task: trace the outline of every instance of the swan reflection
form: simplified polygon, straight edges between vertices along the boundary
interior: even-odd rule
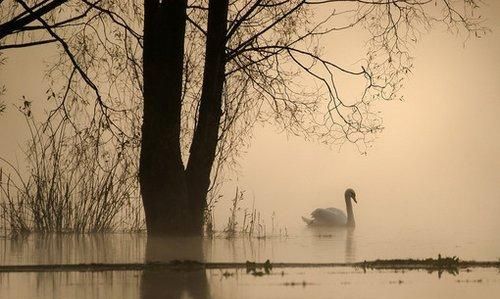
[[[356,262],[356,239],[354,227],[335,227],[313,226],[307,226],[308,235],[312,234],[312,247],[317,252],[323,256],[327,251],[332,258],[323,257],[319,260],[326,261],[336,261],[344,255],[344,262]],[[328,246],[328,249],[324,248]]]

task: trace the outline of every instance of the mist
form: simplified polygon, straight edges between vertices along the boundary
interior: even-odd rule
[[[366,151],[366,155],[354,145],[347,143],[340,147],[323,145],[279,132],[271,127],[259,127],[240,166],[241,176],[232,180],[225,193],[230,199],[236,185],[246,190],[247,202],[251,206],[254,197],[257,208],[270,214],[274,211],[284,224],[289,226],[300,225],[299,216],[309,214],[314,208],[332,206],[344,209],[343,192],[347,187],[353,187],[358,194],[359,204],[354,206],[358,226],[413,227],[417,228],[440,227],[434,233],[450,232],[457,233],[469,227],[481,227],[477,233],[488,231],[493,234],[500,229],[500,222],[497,217],[500,212],[500,121],[497,117],[500,113],[500,60],[497,54],[500,50],[499,20],[490,17],[493,32],[482,39],[466,43],[439,30],[425,36],[415,50],[415,67],[403,91],[404,101],[384,103],[379,107],[384,119],[384,130]],[[225,213],[221,207],[221,219]]]
[[[398,93],[403,100],[375,101],[370,109],[382,119],[383,129],[365,144],[348,142],[330,143],[302,134],[295,135],[270,121],[256,125],[233,165],[221,172],[217,200],[210,213],[200,209],[203,220],[200,236],[149,234],[138,187],[135,208],[142,227],[128,231],[117,226],[103,232],[30,231],[21,237],[8,233],[6,214],[0,214],[0,297],[151,298],[161,295],[170,298],[329,298],[333,292],[345,297],[362,297],[368,294],[383,298],[399,295],[413,298],[439,296],[450,298],[487,297],[499,293],[500,242],[500,55],[500,1],[482,3],[480,12],[491,31],[478,38],[458,33],[442,24],[418,34],[418,42],[408,44],[413,66]],[[23,114],[17,110],[25,100],[31,103],[30,114],[42,121],[54,103],[48,101],[46,92],[53,83],[46,75],[47,67],[61,57],[56,46],[46,45],[38,48],[18,49],[2,53],[6,60],[0,67],[0,83],[8,88],[1,99],[8,109],[0,115],[0,158],[10,162],[22,174],[30,171],[23,152],[30,137]],[[358,69],[365,63],[367,31],[340,31],[329,34],[322,50],[325,57],[347,68]],[[352,203],[356,226],[319,226],[304,221],[315,209],[334,207],[346,212],[346,188],[355,189],[357,203]],[[338,86],[344,100],[358,97],[365,87],[364,77],[346,81],[339,75]],[[131,217],[127,210],[120,210],[113,225]],[[308,88],[319,83],[305,78],[301,83]],[[0,184],[4,184],[8,173],[6,168],[0,172]],[[36,282],[37,288],[26,288],[26,282]],[[86,202],[92,204],[95,199],[91,195]]]

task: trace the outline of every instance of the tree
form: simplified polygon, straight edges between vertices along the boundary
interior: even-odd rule
[[[66,2],[67,0],[62,1],[60,0],[55,0],[53,1],[44,1],[28,9],[18,9],[14,3],[7,5],[0,3],[0,15],[2,20],[7,20],[0,24],[0,51],[5,49],[28,47],[50,43],[56,41],[53,39],[47,39],[25,42],[21,41],[21,42],[10,43],[5,44],[4,40],[9,39],[10,36],[16,36],[21,32],[29,30],[29,25],[38,18],[48,14],[58,7]],[[4,103],[0,101],[0,113],[5,111],[6,107]],[[0,97],[5,93],[5,86],[0,86]],[[4,63],[4,58],[0,52],[0,65]]]
[[[185,169],[182,160],[180,139],[181,123],[185,25],[187,18],[187,1],[169,1],[164,4],[154,1],[145,1],[145,14],[143,62],[144,72],[144,119],[142,129],[142,139],[140,173],[141,191],[145,209],[147,226],[150,231],[170,234],[180,232],[201,233],[206,194],[210,183],[210,175],[217,145],[219,123],[222,112],[222,93],[225,76],[225,50],[228,1],[211,1],[208,16],[204,73],[198,120],[190,150],[189,160]]]
[[[373,35],[371,55],[367,67],[356,71],[348,70],[321,58],[318,52],[297,48],[300,43],[333,28],[326,29],[320,25],[326,24],[336,13],[330,14],[321,22],[296,35],[290,31],[299,29],[294,23],[306,14],[308,7],[334,1],[309,2],[305,1],[243,1],[229,6],[228,1],[211,1],[201,10],[207,10],[206,48],[200,99],[186,169],[183,164],[179,141],[181,133],[182,90],[184,73],[183,64],[186,23],[189,19],[187,1],[147,2],[145,8],[144,63],[144,116],[141,158],[141,186],[149,229],[153,232],[164,232],[170,234],[177,232],[200,234],[207,193],[210,183],[210,175],[215,157],[224,105],[223,98],[224,82],[230,90],[231,73],[240,71],[244,79],[239,82],[252,81],[257,87],[258,93],[268,93],[275,105],[282,104],[284,109],[290,109],[290,119],[300,127],[305,123],[300,119],[293,119],[298,111],[313,112],[315,108],[296,108],[305,103],[296,100],[286,92],[292,89],[286,85],[286,70],[279,65],[283,54],[307,73],[324,83],[330,94],[331,111],[335,111],[341,119],[340,123],[330,117],[331,124],[336,125],[345,138],[363,139],[368,133],[379,130],[380,126],[367,109],[371,100],[365,94],[375,92],[374,96],[391,100],[399,87],[401,74],[408,72],[411,65],[410,57],[404,48],[407,38],[417,38],[413,22],[431,23],[432,19],[424,10],[425,3],[406,1],[387,2],[383,1],[359,2],[358,15],[349,26],[365,21],[369,17],[376,20]],[[328,80],[328,75],[333,77],[335,71],[366,77],[368,84],[360,100],[352,104],[343,103],[332,79]],[[460,23],[473,32],[476,28],[447,1],[443,1],[446,17],[450,19],[448,24]],[[157,51],[167,53],[169,62],[163,65],[157,60],[159,55],[150,54],[147,43],[153,41],[159,43]],[[163,11],[171,23],[164,25],[148,23],[154,8],[159,12]],[[147,116],[154,111],[158,123],[165,122],[164,115],[173,122],[162,127],[173,131],[158,132],[159,124],[152,124],[147,121],[155,118]],[[159,42],[160,36],[148,35],[150,29],[157,32],[166,27],[163,38],[167,43]],[[150,97],[147,85],[151,83],[157,87],[164,86]],[[266,33],[276,30],[280,34],[278,39],[269,38]],[[149,68],[158,70],[159,64],[164,73],[149,74]],[[284,91],[273,90],[273,81],[277,81]],[[167,79],[168,83],[152,83],[157,78]],[[324,68],[323,73],[314,69],[316,62]],[[284,114],[278,105],[275,112],[281,118]],[[235,17],[227,19],[230,7]],[[158,136],[169,136],[161,142],[157,142]],[[252,74],[252,66],[256,66],[257,75]],[[194,20],[195,27],[202,27]],[[473,8],[473,2],[465,2]],[[340,111],[345,108],[353,112]],[[406,36],[400,36],[402,29]],[[262,73],[267,64],[268,69]]]
[[[152,234],[201,234],[207,194],[217,179],[221,168],[238,155],[238,149],[246,143],[254,122],[273,122],[288,132],[329,143],[349,141],[364,148],[382,128],[380,117],[371,110],[373,102],[396,99],[403,79],[413,66],[408,46],[420,37],[420,30],[426,30],[435,24],[444,24],[451,31],[479,35],[485,31],[475,13],[478,7],[475,1],[428,0],[368,1],[243,0],[233,1],[201,1],[173,0],[167,1],[145,0],[143,7],[134,1],[125,3],[113,0],[93,2],[82,0],[61,7],[84,16],[61,26],[50,25],[41,16],[36,18],[60,45],[64,54],[52,69],[67,80],[56,98],[69,117],[75,119],[74,125],[94,134],[96,140],[112,139],[121,146],[129,146],[133,152],[141,143],[139,175],[148,231]],[[349,68],[324,57],[320,48],[322,38],[333,32],[361,27],[367,31],[369,44],[365,60]],[[360,78],[364,82],[356,96],[346,97],[340,87],[338,77]],[[301,82],[310,77],[318,83],[318,88],[311,88]],[[88,108],[89,96],[95,99],[93,109]],[[84,117],[74,111],[90,112]],[[142,129],[137,125],[142,116]]]
[[[19,37],[20,34],[41,29],[45,30],[45,28],[38,26],[31,26],[34,22],[48,15],[50,16],[53,12],[55,10],[68,1],[69,0],[49,0],[41,1],[30,6],[24,1],[18,0],[11,3],[0,3],[0,13],[2,17],[2,20],[8,20],[0,24],[0,40],[1,40],[14,36]],[[28,47],[38,45],[55,42],[55,39],[43,39],[39,40],[26,42],[22,41],[17,41],[14,43],[1,45],[0,50],[12,48]],[[68,19],[51,25],[51,27],[61,26],[74,20],[75,19]]]

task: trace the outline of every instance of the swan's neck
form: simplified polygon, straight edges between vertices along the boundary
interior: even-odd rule
[[[345,197],[347,216],[347,221],[346,226],[353,227],[355,226],[355,222],[351,198],[348,196]]]

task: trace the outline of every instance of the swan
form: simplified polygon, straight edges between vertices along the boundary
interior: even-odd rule
[[[338,226],[355,227],[355,222],[351,199],[352,199],[357,203],[355,190],[348,188],[345,192],[345,201],[346,205],[347,215],[341,210],[332,207],[323,209],[324,208],[320,208],[316,209],[311,213],[312,219],[302,217],[303,221],[308,225],[313,226]]]

